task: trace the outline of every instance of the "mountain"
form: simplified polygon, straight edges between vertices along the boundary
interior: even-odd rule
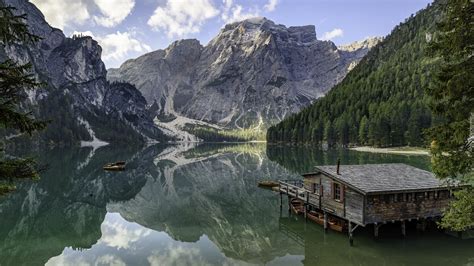
[[[53,121],[42,135],[43,140],[50,142],[65,144],[73,144],[81,141],[92,142],[99,140],[110,142],[118,142],[131,141],[139,142],[166,139],[154,124],[151,116],[145,115],[145,107],[141,93],[132,86],[112,85],[106,80],[107,71],[101,59],[101,48],[96,41],[89,37],[79,37],[67,38],[61,31],[50,26],[46,21],[42,13],[32,4],[25,0],[6,0],[5,5],[16,8],[15,13],[27,15],[27,22],[30,32],[42,38],[39,42],[31,44],[18,43],[0,46],[0,57],[2,61],[9,58],[19,63],[32,63],[32,73],[41,81],[47,84],[44,88],[28,94],[27,104],[35,109],[35,115],[40,118]],[[139,103],[142,104],[132,108],[128,103]],[[123,102],[120,108],[116,106],[116,102]]]
[[[154,105],[157,117],[183,117],[209,123],[225,129],[265,128],[298,111],[326,93],[329,89],[342,80],[351,67],[355,65],[379,39],[373,39],[340,49],[330,41],[317,40],[315,26],[288,27],[276,24],[265,18],[253,18],[226,25],[214,39],[204,46],[194,39],[176,41],[164,50],[158,50],[127,61],[116,69],[109,69],[107,77],[109,81],[124,81],[135,85],[143,94],[149,105]]]
[[[435,31],[436,23],[440,21],[443,15],[442,1],[436,1],[398,25],[392,31],[384,40],[374,47],[368,53],[350,73],[324,97],[299,113],[289,117],[280,123],[270,128],[267,132],[267,141],[272,142],[291,142],[320,144],[325,143],[331,146],[336,144],[348,145],[400,146],[404,145],[419,146],[424,145],[422,131],[429,127],[433,121],[424,91],[432,81],[431,74],[436,68],[436,61],[427,55],[428,45]]]

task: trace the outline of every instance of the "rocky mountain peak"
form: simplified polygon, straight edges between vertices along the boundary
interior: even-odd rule
[[[186,39],[182,40],[179,40],[172,43],[169,47],[165,49],[165,54],[164,59],[180,64],[186,64],[186,61],[195,61],[199,57],[203,47],[198,40],[194,39]]]
[[[373,47],[383,40],[383,37],[369,37],[361,41],[356,41],[352,43],[346,45],[342,45],[338,47],[339,50],[352,52],[361,49],[369,49]]]
[[[275,24],[274,22],[264,17],[253,17],[255,18],[251,18],[231,23],[225,25],[221,32],[225,32],[233,30],[239,28],[243,28],[248,30],[261,28],[265,26],[268,27]]]
[[[183,40],[174,42],[166,49],[156,51],[128,61],[119,68],[109,70],[108,79],[112,81],[126,81],[136,86],[143,94],[149,105],[154,104],[154,109],[159,116],[167,117],[167,114],[192,119],[226,128],[238,129],[251,128],[265,128],[308,105],[315,99],[322,96],[332,87],[343,79],[350,67],[358,63],[370,47],[371,41],[365,42],[349,51],[340,50],[330,41],[317,41],[315,25],[289,27],[275,23],[267,18],[259,17],[228,24],[204,47],[196,40]]]
[[[315,25],[285,27],[286,25],[278,24],[264,17],[254,17],[256,18],[251,18],[241,21],[227,24],[214,39],[210,42],[211,44],[221,42],[225,39],[228,39],[238,43],[256,42],[260,39],[267,39],[270,35],[276,40],[284,42],[306,43],[310,43],[317,40],[316,36]]]

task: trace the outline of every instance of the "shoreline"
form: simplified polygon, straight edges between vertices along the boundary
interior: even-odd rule
[[[348,149],[361,152],[381,153],[390,154],[411,155],[421,155],[430,156],[429,150],[423,148],[415,147],[401,147],[383,148],[379,148],[367,146],[363,146],[359,147],[352,147]]]

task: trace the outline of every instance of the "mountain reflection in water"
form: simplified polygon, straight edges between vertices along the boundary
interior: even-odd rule
[[[356,246],[349,249],[346,235],[330,232],[325,235],[320,226],[289,215],[285,206],[280,213],[278,193],[256,187],[257,181],[264,179],[286,179],[301,178],[298,173],[310,171],[316,164],[332,164],[339,158],[345,163],[402,162],[429,170],[429,157],[370,154],[344,150],[334,151],[322,151],[306,148],[267,146],[263,144],[182,144],[178,145],[156,145],[143,149],[104,147],[97,150],[83,149],[42,151],[41,158],[49,164],[49,169],[38,182],[23,182],[18,184],[18,191],[0,199],[0,265],[76,265],[80,264],[151,265],[186,265],[190,264],[235,265],[269,264],[273,265],[352,264],[375,264],[395,265],[416,263],[435,265],[444,262],[454,265],[474,263],[474,242],[456,239],[437,233],[427,233],[423,238],[414,233],[405,240],[389,237],[374,241],[367,231],[356,232]],[[126,159],[128,169],[124,172],[104,172],[101,167],[106,163]]]

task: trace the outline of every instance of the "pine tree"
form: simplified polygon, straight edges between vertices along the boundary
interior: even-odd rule
[[[31,134],[35,131],[42,129],[46,126],[46,122],[37,120],[33,118],[31,112],[21,112],[20,105],[26,97],[26,90],[30,90],[38,88],[41,84],[37,82],[33,75],[29,74],[31,68],[30,64],[19,65],[8,58],[6,61],[0,63],[0,128],[4,128],[8,130],[15,130],[21,133]],[[26,15],[14,15],[15,8],[7,7],[0,1],[0,45],[7,46],[17,43],[28,43],[37,42],[39,38],[29,32],[28,27],[25,22]],[[12,183],[14,179],[21,178],[37,178],[38,174],[36,168],[36,163],[31,159],[21,159],[8,157],[4,155],[3,142],[0,142],[0,182],[0,193],[13,189]]]
[[[446,17],[438,26],[439,32],[435,37],[430,47],[433,56],[441,61],[441,66],[436,75],[436,83],[426,91],[430,97],[430,107],[434,114],[438,116],[439,123],[429,130],[429,135],[432,141],[431,149],[433,166],[433,170],[440,179],[450,178],[455,179],[474,185],[474,159],[473,154],[474,144],[472,138],[470,138],[469,119],[474,110],[474,22],[473,18],[474,10],[474,3],[470,0],[449,0],[446,5]],[[474,227],[474,191],[472,187],[455,192],[456,201],[452,203],[446,212],[441,224],[443,227],[459,231]]]
[[[360,122],[358,135],[360,144],[366,144],[368,133],[368,126],[369,122],[366,116],[364,115],[361,120]]]
[[[331,122],[332,121],[326,121],[324,128],[324,140],[328,143],[326,144],[330,147],[334,146],[335,141],[334,130],[333,126]]]

